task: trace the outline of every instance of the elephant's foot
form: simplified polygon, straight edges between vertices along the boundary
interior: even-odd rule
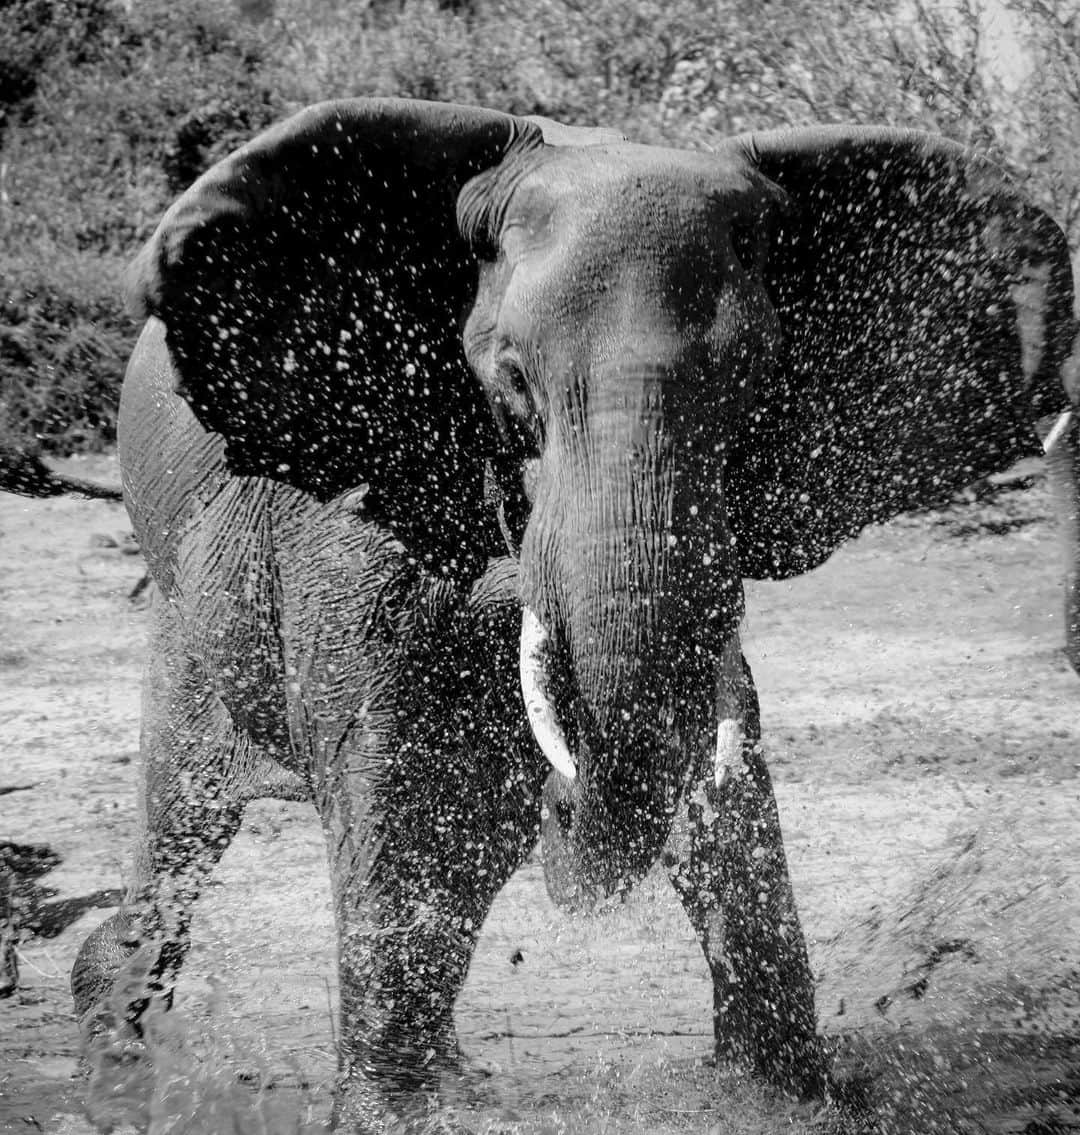
[[[100,1017],[95,1023],[100,1030],[83,1045],[83,1062],[88,1074],[87,1092],[84,1105],[86,1115],[97,1130],[106,1131],[127,1127],[142,1131],[147,1129],[151,1121],[157,1076],[149,1045],[128,1026],[106,1030]]]
[[[413,1043],[385,1045],[365,1043],[362,1056],[354,1055],[351,1068],[339,1077],[334,1106],[335,1121],[350,1131],[392,1132],[396,1135],[433,1132],[456,1132],[465,1130],[453,1118],[454,1108],[480,1103],[496,1069],[466,1056],[459,1045],[452,1021],[429,1027],[430,1048]]]
[[[362,1075],[344,1075],[338,1082],[331,1121],[333,1129],[361,1135],[468,1135],[469,1129],[461,1123],[447,1110],[441,1093],[433,1087],[423,1086],[413,1090],[389,1087]]]
[[[163,1043],[161,1026],[171,998],[162,987],[162,945],[141,940],[141,917],[129,910],[122,910],[105,921],[84,941],[73,968],[71,982],[81,1041],[83,1067],[88,1076],[87,1115],[101,1131],[128,1124],[142,1130],[149,1122],[156,1081],[154,1050]]]
[[[715,1052],[716,1065],[767,1083],[785,1094],[798,1099],[823,1099],[828,1088],[830,1063],[824,1043],[799,1012],[793,1020],[785,1014],[783,1007],[774,999],[768,1006],[758,1010],[755,1027],[736,1029],[723,1015],[717,1018]],[[777,1015],[770,1020],[773,1027],[762,1027],[762,1021],[773,1011]]]
[[[432,1075],[438,1077],[439,1093],[442,1097],[474,1101],[483,1097],[486,1088],[501,1071],[497,1064],[466,1055],[459,1046],[455,1033],[452,1044],[432,1060]]]
[[[84,1038],[91,1036],[109,1026],[121,973],[127,970],[139,947],[139,926],[137,918],[131,913],[123,910],[112,916],[95,929],[82,944],[72,969],[71,987],[75,1010]]]

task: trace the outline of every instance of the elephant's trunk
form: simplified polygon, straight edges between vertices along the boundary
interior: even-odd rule
[[[522,656],[523,691],[540,745],[559,774],[557,808],[564,860],[585,895],[596,896],[624,890],[647,870],[661,850],[691,765],[708,767],[716,758],[719,736],[724,761],[730,760],[738,728],[737,700],[729,695],[732,650],[742,606],[741,586],[723,516],[720,458],[713,448],[698,447],[693,423],[700,419],[714,438],[716,424],[704,407],[683,402],[669,371],[622,368],[618,383],[591,386],[588,426],[549,441],[540,472],[533,518],[522,546],[526,612]]]

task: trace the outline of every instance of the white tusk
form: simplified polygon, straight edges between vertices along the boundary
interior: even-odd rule
[[[546,758],[555,770],[571,781],[576,778],[576,768],[557,718],[556,711],[547,694],[547,656],[549,652],[549,635],[534,612],[526,606],[523,613],[519,656],[521,689],[527,715],[535,740]]]
[[[1042,443],[1044,453],[1049,454],[1058,444],[1067,433],[1072,425],[1075,417],[1075,412],[1071,410],[1065,410],[1058,418]]]
[[[741,645],[737,632],[733,632],[724,648],[718,668],[717,683],[717,699],[718,715],[717,738],[714,762],[714,784],[719,788],[729,773],[738,770],[742,762],[744,709],[744,682],[741,655]]]
[[[737,768],[737,762],[741,761],[743,741],[743,732],[741,723],[733,718],[724,718],[719,723],[717,729],[717,739],[714,768],[714,784],[719,788],[728,774]]]

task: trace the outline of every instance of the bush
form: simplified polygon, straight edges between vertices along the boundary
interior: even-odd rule
[[[481,0],[441,5],[435,0],[241,0],[145,0],[0,0],[0,239],[4,250],[0,430],[33,429],[49,449],[108,444],[123,361],[136,330],[121,315],[118,268],[149,235],[168,202],[212,162],[271,122],[309,102],[348,96],[396,95],[480,104],[518,114],[543,114],[571,123],[610,125],[638,140],[699,148],[739,130],[832,121],[880,121],[936,129],[982,146],[1013,165],[1034,195],[1075,233],[1080,230],[1080,172],[1074,140],[1080,130],[1080,36],[1068,0],[1042,0],[1018,6],[1018,35],[1032,62],[1027,86],[1008,91],[987,60],[979,0],[940,6],[917,0]]]
[[[129,13],[109,0],[8,0],[1,11],[11,17],[0,34],[0,66],[9,59],[19,66],[14,81],[1,91],[8,128],[0,155],[0,239],[4,250],[0,305],[0,433],[60,454],[112,443],[119,386],[136,330],[122,310],[122,266],[151,232],[170,200],[216,159],[285,112],[262,76],[265,59],[260,34],[241,28],[221,6],[193,0],[178,4],[141,0]]]
[[[4,392],[0,431],[11,449],[19,442],[62,454],[97,448],[114,437],[119,382],[132,341],[132,325],[116,304],[122,261],[55,249],[48,259],[42,258],[40,245],[31,260],[15,260],[0,284],[0,389]]]
[[[117,10],[106,0],[0,0],[0,140],[9,121],[19,121],[30,109],[30,101],[37,91],[39,80],[49,60],[63,59],[67,65],[80,65],[102,55],[111,31],[118,27]]]

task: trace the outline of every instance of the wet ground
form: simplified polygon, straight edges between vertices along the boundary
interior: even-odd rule
[[[865,534],[818,571],[794,583],[751,585],[744,641],[757,680],[791,867],[816,976],[821,1027],[835,1046],[842,1101],[824,1109],[783,1101],[709,1067],[711,999],[705,966],[686,920],[663,882],[650,879],[631,903],[602,919],[573,920],[552,909],[535,862],[518,872],[491,913],[457,1014],[463,1048],[495,1074],[451,1104],[482,1132],[834,1131],[1048,1133],[1080,1129],[1080,686],[1061,655],[1060,561],[1044,486],[1037,484],[974,506],[907,518]],[[0,1132],[87,1133],[67,978],[78,944],[110,908],[56,905],[78,897],[108,904],[123,883],[132,831],[145,608],[127,598],[143,567],[125,548],[126,516],[120,506],[69,499],[34,502],[0,494],[0,712],[5,750],[0,773],[0,840],[49,845],[63,862],[25,885],[19,910],[41,933],[16,940],[20,987],[0,1004]],[[163,1049],[165,1096],[155,1120],[157,1132],[215,1131],[214,1105],[262,1115],[239,1130],[298,1131],[326,1116],[333,1069],[334,954],[322,837],[312,809],[298,803],[255,804],[199,910],[193,949]],[[108,461],[97,460],[89,472],[115,475]]]

